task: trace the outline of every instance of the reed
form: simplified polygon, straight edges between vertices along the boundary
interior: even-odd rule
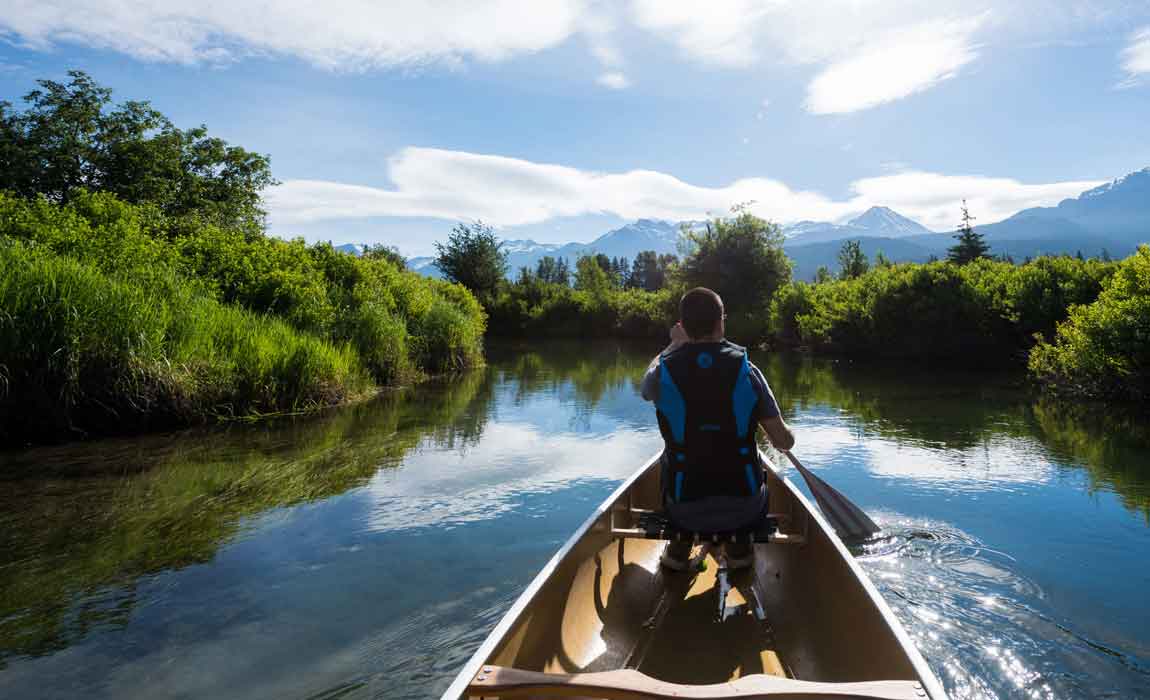
[[[159,274],[144,283],[101,271],[92,266],[10,238],[0,241],[0,444],[12,445],[86,435],[131,432],[200,422],[216,417],[300,411],[337,403],[372,389],[371,378],[351,348],[296,330],[282,320],[220,303],[175,273]]]

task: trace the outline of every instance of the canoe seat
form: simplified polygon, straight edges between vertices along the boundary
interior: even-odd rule
[[[707,685],[688,685],[665,682],[631,669],[591,673],[551,674],[497,666],[483,666],[466,689],[470,697],[496,697],[503,698],[547,696],[571,696],[601,698],[609,700],[730,700],[756,698],[778,700],[926,700],[928,696],[922,685],[914,681],[900,680],[845,683],[824,683],[795,680],[764,674],[753,674],[723,683]]]
[[[676,527],[663,512],[633,509],[628,511],[631,516],[630,527],[617,526],[612,516],[612,534],[617,537],[628,537],[645,539],[721,543],[730,542],[753,543],[779,542],[794,543],[803,541],[801,536],[779,533],[778,518],[769,515],[750,527],[734,531],[702,532],[683,530]]]

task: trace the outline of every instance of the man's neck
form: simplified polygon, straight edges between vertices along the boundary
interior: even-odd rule
[[[689,343],[697,344],[708,343],[717,343],[722,341],[724,339],[722,337],[710,336],[706,336],[701,338],[695,339],[689,339]]]

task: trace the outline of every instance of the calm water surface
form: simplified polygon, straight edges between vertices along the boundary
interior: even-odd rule
[[[637,396],[637,382],[653,348],[562,343],[534,348],[494,347],[489,368],[448,382],[421,386],[323,416],[274,424],[0,455],[0,698],[435,698],[538,569],[604,497],[661,445],[651,408]],[[874,515],[886,534],[856,552],[954,698],[1150,698],[1150,428],[1142,421],[1029,398],[998,378],[918,372],[762,355],[757,357],[796,430],[804,462]]]

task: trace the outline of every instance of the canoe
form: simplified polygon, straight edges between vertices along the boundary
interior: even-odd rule
[[[442,698],[591,697],[627,700],[642,698],[766,698],[788,700],[826,698],[883,698],[889,700],[946,700],[945,692],[886,603],[823,517],[765,454],[771,527],[755,534],[753,567],[729,572],[715,537],[694,538],[692,567],[686,572],[669,572],[658,565],[668,532],[659,528],[661,477],[657,456],[633,474],[591,515],[534,579],[457,676]]]

